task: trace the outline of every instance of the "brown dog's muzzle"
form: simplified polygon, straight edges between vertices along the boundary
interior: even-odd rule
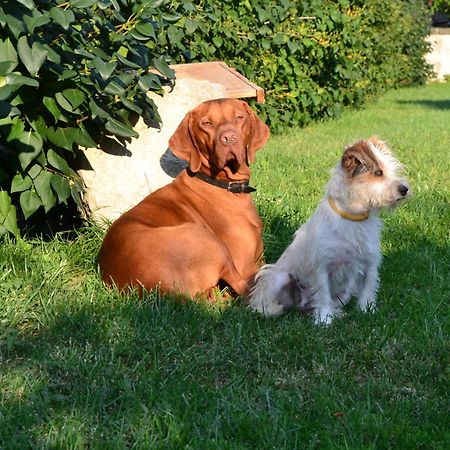
[[[237,133],[235,129],[227,129],[229,130],[225,130],[219,135],[219,139],[220,143],[226,146],[230,146],[235,144],[238,138]]]
[[[220,170],[228,166],[233,173],[238,171],[242,164],[246,162],[246,148],[241,134],[235,127],[226,127],[218,132],[215,144],[213,159],[214,165],[216,168]]]

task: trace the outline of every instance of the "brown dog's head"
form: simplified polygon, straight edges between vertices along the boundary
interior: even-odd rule
[[[198,172],[202,166],[213,178],[222,172],[227,179],[239,179],[243,177],[249,178],[249,162],[254,162],[256,151],[265,144],[269,136],[269,129],[255,114],[244,101],[233,99],[219,99],[202,103],[187,114],[169,141],[169,146],[175,155],[189,162],[190,171]]]

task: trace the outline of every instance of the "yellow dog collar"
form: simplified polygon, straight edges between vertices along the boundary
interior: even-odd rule
[[[334,200],[330,197],[328,197],[328,202],[331,208],[339,215],[343,218],[349,220],[358,222],[366,220],[369,216],[368,212],[357,214],[349,213],[340,209],[336,204]]]

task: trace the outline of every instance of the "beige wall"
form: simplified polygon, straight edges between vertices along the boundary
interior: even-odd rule
[[[427,39],[433,47],[426,57],[427,62],[433,66],[436,75],[434,80],[440,81],[444,81],[446,76],[450,76],[450,28],[433,28],[430,35]]]

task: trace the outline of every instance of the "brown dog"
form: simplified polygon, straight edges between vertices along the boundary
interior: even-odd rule
[[[254,162],[255,152],[265,144],[269,136],[269,129],[251,110],[245,102],[234,99],[220,99],[203,103],[187,114],[169,141],[170,148],[175,155],[190,162],[188,168],[178,175],[172,183],[152,193],[113,223],[106,235],[99,254],[99,263],[103,281],[115,285],[121,290],[128,287],[150,290],[158,286],[162,292],[187,294],[192,297],[199,293],[208,293],[221,282],[226,282],[238,295],[246,292],[248,284],[258,270],[257,262],[263,253],[261,236],[262,223],[249,192],[255,190],[248,185],[250,176],[249,162]]]

